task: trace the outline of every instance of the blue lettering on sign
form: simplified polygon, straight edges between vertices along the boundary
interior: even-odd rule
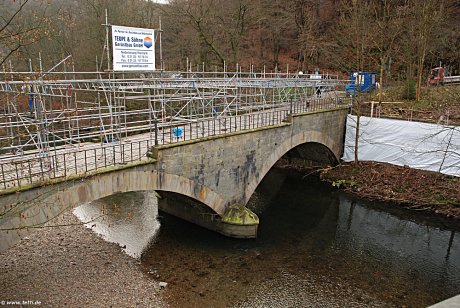
[[[143,39],[137,38],[135,37],[131,37],[131,42],[142,43],[143,43]]]

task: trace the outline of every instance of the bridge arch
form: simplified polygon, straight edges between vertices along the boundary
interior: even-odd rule
[[[155,190],[172,192],[190,197],[199,201],[221,216],[225,213],[225,203],[221,196],[210,188],[178,175],[173,175],[155,170],[155,164],[147,164],[96,175],[87,178],[64,182],[58,184],[45,186],[21,192],[21,194],[12,194],[2,197],[2,209],[4,213],[11,213],[11,215],[4,215],[0,220],[2,228],[6,230],[11,228],[12,232],[0,234],[1,238],[6,234],[5,241],[0,243],[0,250],[11,246],[21,238],[31,231],[27,228],[18,228],[18,226],[32,226],[41,225],[78,205],[90,202],[118,193]]]
[[[294,135],[277,146],[277,147],[265,160],[256,177],[250,182],[245,190],[245,204],[248,202],[255,190],[268,172],[278,160],[282,158],[286,153],[300,145],[310,143],[315,143],[323,146],[330,156],[331,155],[334,159],[336,164],[338,163],[339,159],[338,155],[332,150],[338,144],[329,135],[318,131],[310,131],[308,132],[302,132]]]
[[[172,192],[192,198],[204,204],[220,215],[223,215],[225,211],[225,202],[218,194],[209,188],[187,178],[177,175],[150,170],[152,165],[145,165],[121,171],[108,173],[96,176],[85,181],[73,189],[67,189],[66,198],[76,199],[78,204],[86,203],[118,193],[137,191],[167,191]],[[71,197],[68,195],[76,195]]]

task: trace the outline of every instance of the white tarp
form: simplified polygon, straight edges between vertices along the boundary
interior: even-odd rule
[[[360,117],[360,127],[358,149],[358,160],[363,161],[371,161],[384,162],[402,166],[406,165],[412,168],[434,171],[456,176],[460,176],[460,127],[440,125],[399,120],[363,117]],[[353,161],[356,130],[356,116],[348,115],[347,123],[343,161]]]
[[[112,26],[113,67],[114,71],[151,71],[155,70],[155,54],[154,33],[154,29],[148,29],[117,26]]]

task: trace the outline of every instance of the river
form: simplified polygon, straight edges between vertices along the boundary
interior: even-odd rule
[[[424,307],[460,293],[460,226],[447,225],[439,221],[416,219],[398,211],[387,211],[388,204],[368,203],[353,199],[321,182],[282,170],[272,169],[259,186],[248,205],[260,218],[258,238],[254,240],[230,239],[163,213],[157,214],[157,201],[155,193],[130,193],[117,195],[81,206],[73,211],[83,222],[104,215],[88,225],[109,241],[119,243],[128,254],[141,259],[141,265],[146,274],[155,280],[168,283],[162,294],[171,307],[304,307],[311,306],[334,307],[392,307]]]

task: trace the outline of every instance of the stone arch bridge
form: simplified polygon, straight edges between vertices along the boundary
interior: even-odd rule
[[[136,191],[144,191],[171,192],[186,196],[202,203],[215,215],[201,215],[186,208],[179,208],[166,203],[160,204],[160,209],[175,215],[232,237],[255,237],[257,233],[258,217],[244,206],[266,174],[279,159],[288,152],[297,151],[303,159],[331,165],[337,162],[343,151],[345,123],[348,110],[345,106],[333,109],[309,112],[289,116],[284,122],[275,125],[221,135],[212,136],[166,145],[155,146],[150,149],[150,160],[127,165],[118,170],[107,170],[87,177],[35,188],[16,193],[0,196],[0,203],[3,213],[11,212],[0,220],[1,249],[8,248],[29,232],[27,228],[18,228],[18,226],[33,226],[42,224],[67,209],[117,193]]]

